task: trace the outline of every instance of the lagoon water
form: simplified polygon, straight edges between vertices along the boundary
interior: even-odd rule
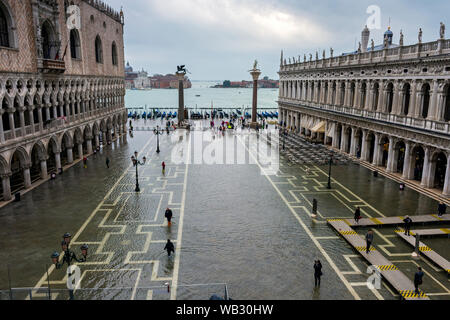
[[[211,108],[211,104],[216,108],[251,108],[252,102],[252,88],[209,88],[221,82],[217,81],[192,81],[192,88],[184,90],[184,96],[186,108]],[[154,89],[150,90],[126,90],[125,102],[126,108],[143,108],[149,110],[156,108],[170,108],[177,109],[178,103],[178,91],[175,89]],[[277,109],[278,89],[259,88],[258,91],[258,107],[263,108],[270,108]]]

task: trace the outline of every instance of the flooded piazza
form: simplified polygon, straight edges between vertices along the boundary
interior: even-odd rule
[[[156,153],[157,138],[152,129],[157,125],[165,125],[160,121],[133,121],[134,132],[103,146],[99,153],[88,158],[86,169],[80,161],[55,179],[40,185],[23,195],[20,202],[13,202],[0,209],[0,290],[0,299],[9,299],[9,288],[33,288],[12,291],[17,299],[29,299],[31,290],[34,299],[48,299],[48,284],[53,299],[67,299],[66,268],[54,269],[49,255],[59,250],[63,233],[72,233],[71,248],[80,258],[80,245],[89,245],[88,261],[77,263],[81,271],[81,284],[74,293],[76,299],[129,299],[142,300],[195,299],[206,300],[213,294],[223,295],[226,289],[232,299],[253,299],[341,299],[386,300],[399,299],[399,295],[383,280],[380,290],[372,290],[367,287],[367,262],[326,223],[329,218],[352,218],[356,207],[360,207],[364,218],[422,215],[436,213],[437,202],[411,189],[400,191],[397,183],[382,176],[374,177],[371,171],[351,161],[332,166],[332,189],[327,189],[328,166],[323,164],[294,164],[276,151],[280,149],[278,132],[273,125],[258,133],[245,129],[227,130],[224,135],[210,129],[207,121],[196,121],[192,131],[180,130],[159,136],[161,153]],[[419,261],[411,258],[412,247],[394,233],[395,227],[374,228],[375,237],[374,246],[409,278],[413,278],[418,264],[423,267],[426,277],[421,288],[432,299],[449,299],[450,287],[446,274],[423,256]],[[446,259],[450,259],[447,240],[433,237],[422,240]],[[135,192],[135,171],[130,156],[138,150],[138,159],[148,158],[144,165],[138,167],[140,192]],[[315,288],[313,264],[318,258],[324,266],[321,288]],[[175,244],[175,254],[169,258],[163,248],[168,238]],[[173,211],[172,226],[168,226],[164,216],[167,207]],[[313,198],[318,202],[318,218],[311,218]],[[361,228],[356,231],[363,237],[369,228]],[[166,165],[165,175],[160,171],[163,160]],[[106,158],[110,158],[110,169],[105,164]],[[442,223],[439,228],[449,228],[449,224]]]

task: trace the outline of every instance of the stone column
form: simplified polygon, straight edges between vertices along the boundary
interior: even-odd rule
[[[447,165],[446,169],[445,180],[443,190],[443,195],[447,197],[449,197],[450,195],[450,154],[447,154]]]
[[[439,85],[437,80],[435,78],[433,81],[432,87],[432,91],[430,101],[430,106],[427,118],[429,120],[438,120],[437,115],[437,97]]]
[[[374,155],[372,164],[375,166],[379,166],[380,164],[380,151],[381,147],[380,144],[380,136],[382,136],[378,133],[374,133],[375,138],[374,145]]]
[[[379,86],[378,93],[379,91],[378,104],[376,110],[378,112],[383,112],[384,110],[384,101],[385,93],[384,84],[384,80],[381,80],[379,84]]]
[[[351,138],[350,155],[355,156],[356,156],[356,128],[352,127]]]
[[[394,148],[394,139],[393,137],[389,137],[389,141],[388,158],[386,171],[390,173],[394,172],[395,158],[394,160],[395,155]]]
[[[92,143],[92,137],[88,137],[90,136],[86,137],[87,141],[86,139],[87,149],[87,154],[91,154],[93,152]]]
[[[0,144],[4,143],[5,142],[4,131],[2,117],[5,111],[6,110],[0,109]]]
[[[99,137],[98,133],[96,136],[95,134],[95,147],[98,147],[100,144]]]
[[[4,201],[8,201],[12,199],[10,181],[11,173],[7,173],[9,174],[5,174],[1,175],[2,182],[3,194]]]
[[[408,140],[406,143],[405,141],[405,157],[404,161],[402,178],[406,179],[410,179],[412,178],[410,174],[411,172],[412,157],[411,152],[411,144]]]
[[[431,163],[431,152],[429,147],[426,147],[425,149],[425,153],[423,169],[422,175],[421,186],[428,188],[430,187]]]
[[[16,138],[15,131],[14,117],[14,113],[15,109],[7,109],[8,114],[9,118],[10,130],[11,130],[12,138],[14,139]]]
[[[35,133],[34,118],[33,111],[34,107],[33,106],[29,106],[27,111],[29,112],[30,125],[31,129],[31,133],[33,134]]]
[[[340,150],[343,152],[345,152],[346,148],[347,137],[346,136],[346,126],[344,125],[342,125],[341,136],[341,143]]]
[[[25,164],[23,168],[24,186],[25,189],[29,189],[31,186],[31,181],[30,170],[31,164]]]
[[[24,113],[26,109],[25,107],[21,107],[19,108],[20,124],[22,133],[22,137],[25,137],[26,135],[26,131],[25,122]]]
[[[362,131],[362,138],[361,155],[361,159],[364,161],[368,161],[369,156],[368,143],[367,138],[368,130],[364,129]]]
[[[39,131],[42,132],[43,130],[43,124],[42,111],[42,107],[43,106],[39,105],[37,107],[38,120],[39,124]]]
[[[110,127],[107,131],[106,136],[107,143],[108,143],[112,142],[112,138],[111,129]]]
[[[56,168],[59,173],[59,169],[61,169],[61,165],[60,152],[56,152],[54,153],[55,157]]]
[[[185,119],[184,116],[185,107],[184,109],[184,84],[185,72],[177,72],[176,74],[178,81],[178,123],[180,126]]]
[[[78,155],[79,159],[83,159],[83,145],[82,143],[78,143],[77,148],[78,146]]]
[[[253,80],[253,91],[252,110],[252,121],[250,125],[252,128],[256,128],[257,122],[257,97],[258,91],[257,93],[258,87],[258,79],[261,73],[262,72],[258,69],[255,68],[249,72],[252,76]]]
[[[40,159],[41,173],[41,178],[45,180],[48,176],[47,171],[47,162],[46,160],[48,159]]]
[[[73,145],[71,146],[67,146],[67,156],[68,164],[72,164],[73,162]]]
[[[400,114],[399,109],[399,93],[400,95],[399,85],[398,81],[394,81],[393,86],[393,95],[392,110],[392,114],[396,114],[396,115]]]

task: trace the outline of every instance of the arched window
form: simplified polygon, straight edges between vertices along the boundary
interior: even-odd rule
[[[97,35],[95,42],[95,50],[96,62],[99,63],[103,63],[103,59],[102,44],[100,37]]]
[[[430,102],[430,86],[427,82],[422,88],[423,102],[422,105],[422,117],[427,119],[428,113]]]
[[[74,59],[81,59],[81,52],[80,39],[78,31],[76,29],[72,29],[70,32],[70,43],[71,57]]]
[[[11,46],[10,45],[9,32],[9,28],[8,21],[2,7],[0,5],[0,46],[7,47]]]
[[[41,33],[42,42],[43,58],[46,59],[55,59],[57,54],[55,42],[55,35],[52,27],[48,21],[47,21],[43,23]]]
[[[117,50],[117,46],[116,46],[115,42],[113,42],[112,47],[112,64],[115,66],[119,65],[118,64]]]

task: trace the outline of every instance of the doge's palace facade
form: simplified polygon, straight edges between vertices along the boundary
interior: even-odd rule
[[[373,40],[368,45],[369,31],[366,27],[362,33],[362,39],[358,51],[334,57],[330,48],[330,57],[326,58],[324,52],[314,60],[312,56],[289,60],[281,58],[280,74],[279,111],[281,124],[292,131],[327,144],[355,157],[373,169],[380,170],[421,189],[425,192],[434,192],[444,198],[450,197],[450,40],[445,38],[445,25],[441,23],[438,40],[422,44],[422,33],[420,29],[417,44],[404,46],[401,31],[399,44],[393,44],[393,34],[390,29],[386,31],[382,45],[375,46]]]
[[[99,0],[0,0],[0,152],[1,200],[11,200],[11,194],[21,189],[28,189],[36,180],[47,179],[50,173],[55,172],[90,153],[102,143],[108,143],[126,131],[126,114],[124,104],[124,71],[123,14],[115,11]],[[81,27],[69,29],[67,22],[72,14],[66,12],[70,5],[76,5],[80,10]]]

